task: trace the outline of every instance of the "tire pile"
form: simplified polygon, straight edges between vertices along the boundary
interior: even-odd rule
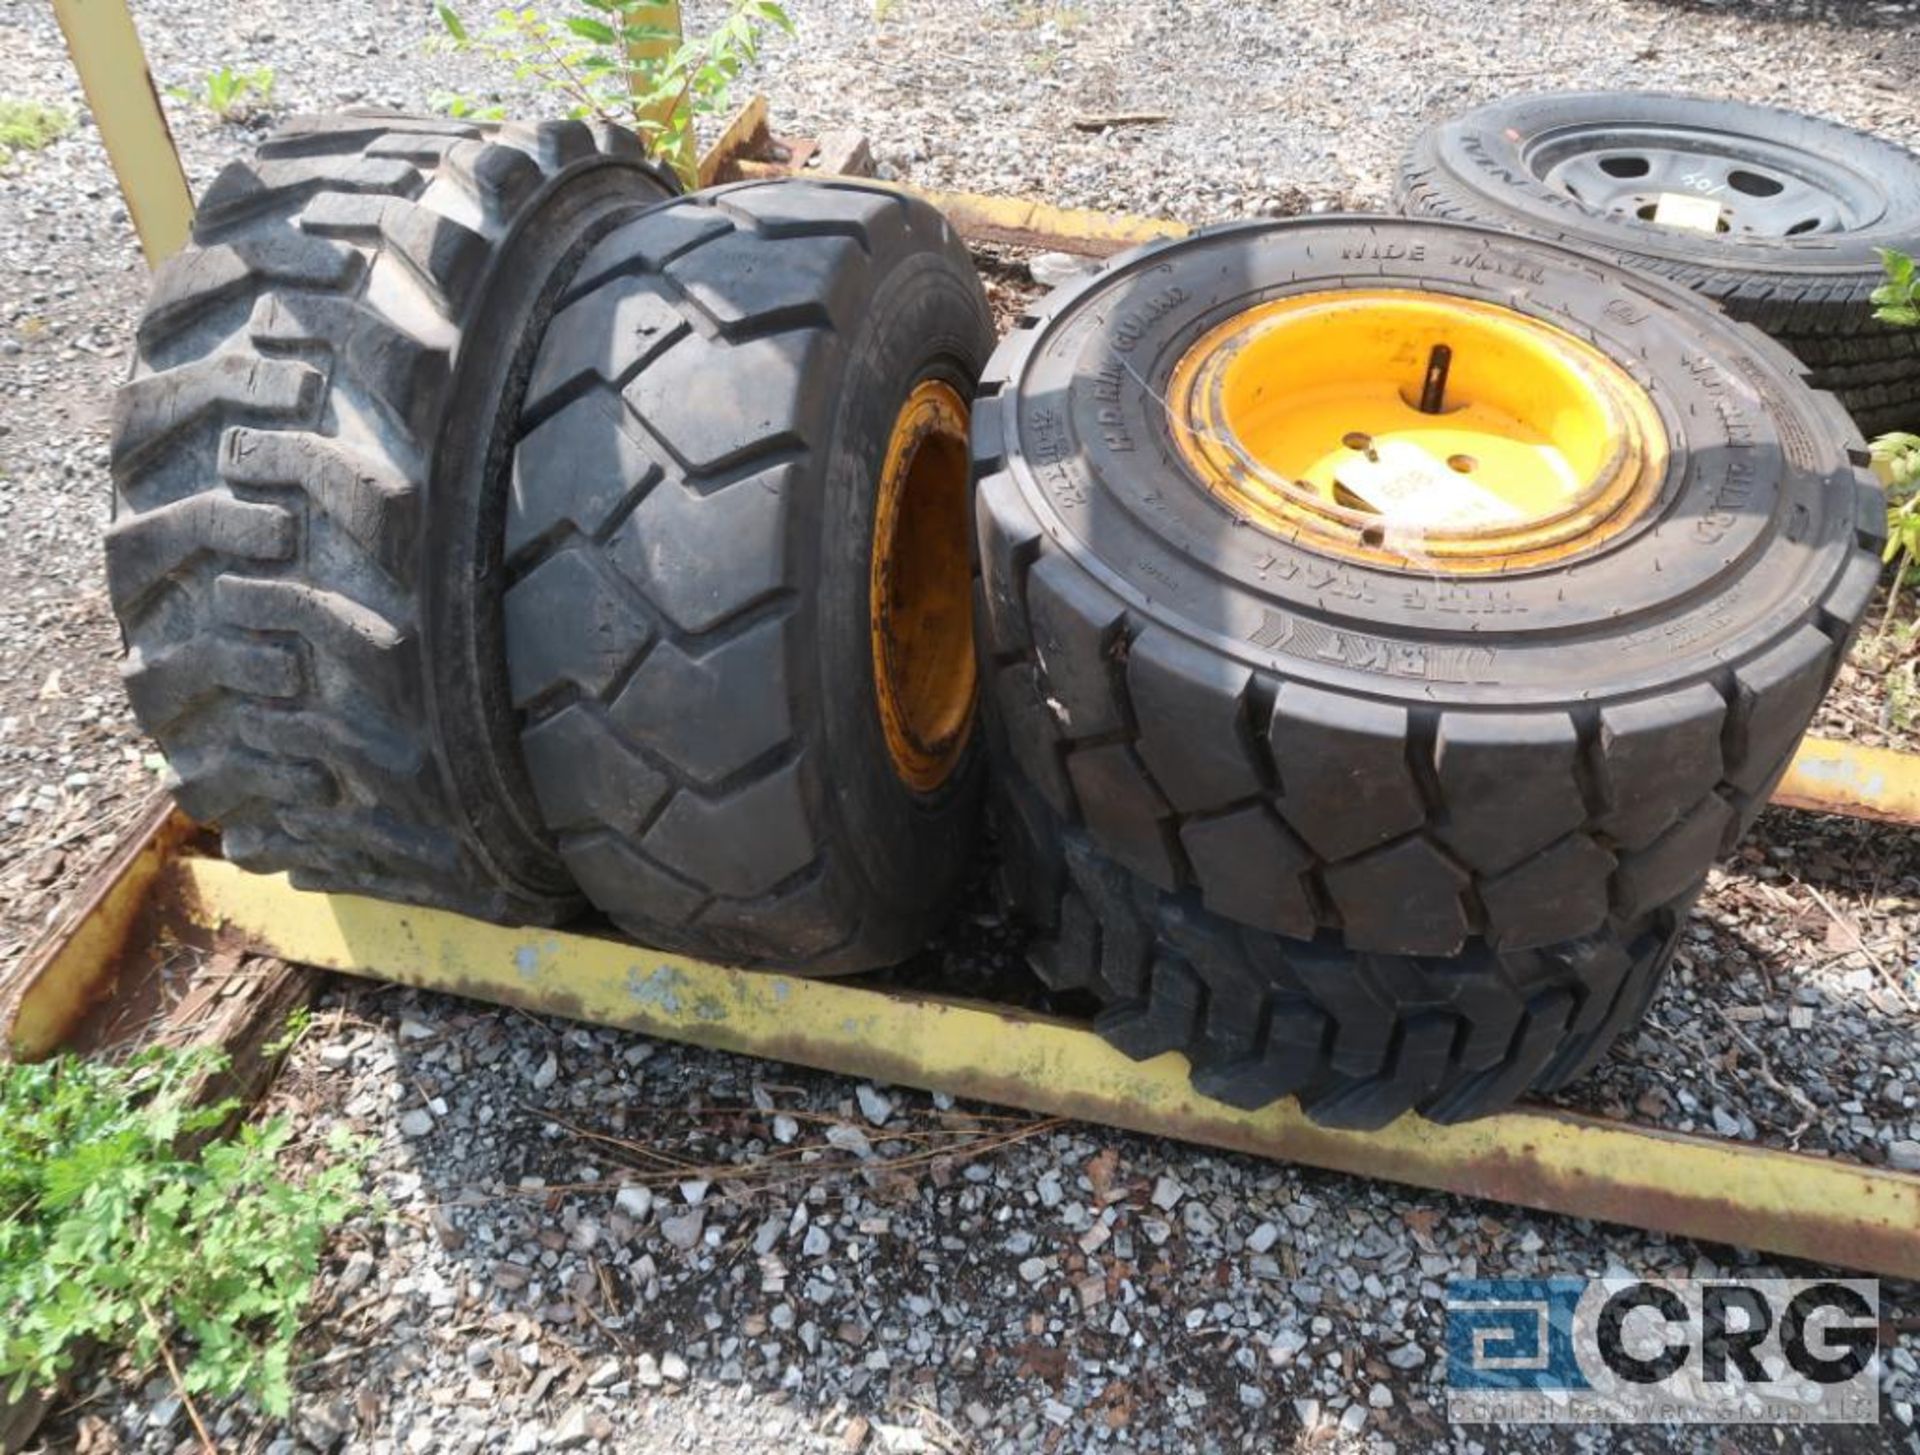
[[[1183,1052],[1201,1092],[1249,1108],[1292,1095],[1321,1124],[1373,1128],[1407,1112],[1458,1121],[1578,1078],[1646,1011],[1703,877],[1769,799],[1876,589],[1885,511],[1857,429],[1915,422],[1920,340],[1866,322],[1879,247],[1920,240],[1920,161],[1822,122],[1680,98],[1575,96],[1489,107],[1422,136],[1401,181],[1408,217],[1338,217],[1226,227],[1126,255],[1043,301],[999,345],[967,251],[936,210],[900,192],[839,180],[747,183],[686,195],[618,129],[361,115],[295,121],[209,188],[189,247],[159,271],[115,418],[108,570],[135,711],[169,757],[182,807],[221,829],[232,860],[301,884],[543,925],[593,909],[647,945],[795,973],[858,973],[911,956],[953,905],[989,806],[1005,903],[1031,929],[1031,963],[1050,988],[1091,997],[1100,1032],[1130,1056]],[[1672,188],[1721,197],[1718,235],[1673,223]]]

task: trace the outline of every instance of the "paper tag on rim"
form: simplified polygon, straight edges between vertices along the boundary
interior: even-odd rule
[[[1361,454],[1342,461],[1335,471],[1336,482],[1382,517],[1391,528],[1419,530],[1464,530],[1519,523],[1526,518],[1523,512],[1419,446],[1405,441],[1381,441],[1374,448],[1373,459]]]
[[[1651,220],[1656,224],[1713,234],[1718,232],[1722,206],[1716,199],[1688,194],[1660,193]]]

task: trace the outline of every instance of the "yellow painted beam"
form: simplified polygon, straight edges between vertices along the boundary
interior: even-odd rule
[[[633,7],[624,18],[625,24],[655,32],[632,42],[628,48],[630,59],[636,62],[660,62],[670,58],[685,40],[680,0],[652,0]],[[659,148],[657,155],[674,166],[684,179],[693,179],[698,173],[692,130],[690,126],[677,146]],[[683,96],[658,103],[642,111],[641,118],[663,129],[672,127],[676,113],[687,105]],[[630,74],[631,90],[640,91],[640,73]]]
[[[114,994],[117,970],[164,873],[197,829],[164,794],[157,794],[139,820],[139,827],[63,907],[60,921],[0,989],[0,1049],[26,1060],[44,1059],[65,1046],[93,1009]]]
[[[1377,1133],[1342,1132],[1312,1125],[1291,1102],[1251,1113],[1197,1096],[1177,1055],[1133,1063],[1081,1027],[998,1007],[882,992],[844,983],[736,970],[619,942],[553,931],[506,929],[441,912],[292,889],[283,877],[259,877],[217,860],[189,856],[179,861],[183,908],[195,925],[240,937],[259,954],[633,1030],[674,1040],[1092,1121],[1273,1158],[1565,1214],[1617,1222],[1896,1276],[1920,1277],[1920,1176],[1749,1145],[1636,1127],[1545,1109],[1525,1109],[1448,1128],[1410,1116]]]
[[[53,8],[149,265],[156,266],[179,249],[189,237],[195,204],[125,0],[53,0]]]
[[[1803,740],[1788,771],[1773,795],[1773,803],[1805,810],[1842,814],[1920,827],[1920,754],[1809,737]]]
[[[962,234],[992,240],[1047,246],[1074,253],[1102,257],[1150,242],[1186,236],[1192,229],[1174,220],[1092,210],[1059,208],[1046,203],[999,196],[909,188],[945,213]]]

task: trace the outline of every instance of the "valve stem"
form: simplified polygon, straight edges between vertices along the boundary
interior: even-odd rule
[[[1451,347],[1443,342],[1433,346],[1429,356],[1419,407],[1422,413],[1438,414],[1442,411],[1452,355]]]

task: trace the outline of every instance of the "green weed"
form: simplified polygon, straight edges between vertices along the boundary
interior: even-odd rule
[[[328,1231],[361,1207],[359,1149],[336,1139],[329,1166],[283,1177],[291,1132],[281,1119],[208,1141],[195,1161],[180,1154],[183,1139],[212,1135],[236,1113],[235,1103],[195,1105],[196,1088],[225,1065],[216,1053],[151,1050],[116,1065],[67,1057],[34,1065],[0,1064],[0,1390],[10,1397],[56,1384],[89,1342],[124,1350],[144,1369],[163,1356],[181,1365],[180,1385],[187,1396],[249,1394],[269,1413],[285,1415],[291,1400],[290,1355]],[[298,1162],[310,1170],[317,1158],[305,1149]]]
[[[794,34],[792,20],[776,0],[731,0],[725,16],[711,31],[680,36],[658,24],[659,0],[574,0],[579,12],[554,20],[531,7],[499,9],[486,27],[471,30],[449,4],[439,4],[438,14],[452,46],[488,57],[506,69],[516,83],[533,85],[560,100],[570,116],[619,123],[638,132],[656,159],[675,167],[689,186],[698,181],[693,142],[697,118],[726,111],[733,81],[756,60],[768,30]],[[464,97],[441,97],[440,106],[451,114],[487,118],[499,109]]]
[[[0,163],[8,160],[16,153],[42,150],[71,130],[75,119],[70,112],[51,104],[14,97],[0,97]]]
[[[271,109],[276,74],[271,67],[243,71],[223,66],[207,75],[197,87],[169,87],[168,95],[184,103],[201,107],[223,122],[246,121]]]

